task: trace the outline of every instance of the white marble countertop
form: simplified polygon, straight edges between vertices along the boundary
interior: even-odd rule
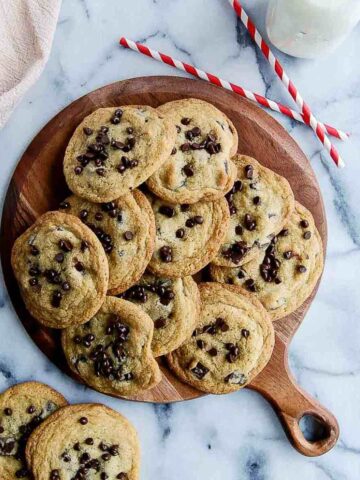
[[[293,136],[311,160],[322,190],[328,219],[329,237],[326,267],[318,294],[290,349],[291,365],[298,382],[337,416],[341,430],[340,441],[331,452],[320,458],[305,458],[291,448],[274,413],[262,397],[247,390],[222,397],[209,396],[195,401],[163,406],[133,403],[112,399],[77,384],[54,367],[29,339],[12,308],[2,280],[0,280],[0,390],[19,381],[34,379],[46,382],[58,389],[72,402],[100,401],[124,413],[135,425],[140,433],[142,448],[142,480],[304,480],[356,480],[360,478],[360,302],[358,273],[360,265],[360,60],[360,27],[330,58],[310,62],[282,56],[283,62],[316,114],[323,120],[352,133],[351,142],[338,145],[348,166],[344,171],[337,171],[308,128],[274,114]],[[28,93],[0,133],[1,157],[0,193],[2,202],[12,173],[22,153],[36,132],[61,109],[78,97],[100,86],[122,79],[145,75],[180,75],[175,70],[119,47],[117,42],[121,34],[178,57],[258,92],[290,104],[287,95],[235,17],[226,0],[64,0],[50,60],[39,81]],[[266,0],[246,0],[245,4],[263,32]]]

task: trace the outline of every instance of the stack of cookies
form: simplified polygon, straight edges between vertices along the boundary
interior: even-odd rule
[[[238,154],[238,134],[230,119],[211,104],[195,99],[187,99],[167,103],[156,109],[146,106],[130,106],[99,109],[84,119],[75,131],[65,152],[64,174],[72,194],[61,202],[58,211],[45,213],[14,243],[12,263],[27,308],[37,320],[48,327],[62,329],[62,347],[70,368],[79,379],[99,391],[115,395],[132,396],[154,387],[162,380],[156,357],[167,356],[168,365],[181,380],[204,392],[225,393],[244,387],[262,370],[270,358],[274,343],[273,321],[280,319],[297,309],[312,291],[322,271],[323,263],[322,243],[310,212],[297,202],[287,180],[261,165],[253,158]]]
[[[49,386],[36,382],[27,382],[13,386],[0,395],[0,468],[1,480],[23,479],[28,480],[83,480],[92,478],[102,480],[139,480],[139,443],[135,429],[123,416],[109,408],[99,404],[81,404],[69,406],[63,396]]]

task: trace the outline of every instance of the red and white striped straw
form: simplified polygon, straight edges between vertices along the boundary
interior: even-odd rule
[[[338,167],[344,167],[345,165],[339,154],[328,138],[321,123],[315,118],[306,102],[305,102],[297,89],[286,73],[283,67],[273,54],[267,44],[261,36],[255,25],[246,13],[239,0],[229,0],[230,3],[238,16],[247,29],[251,37],[259,47],[271,66],[286,88],[296,103],[302,111],[305,123],[311,127],[322,144],[323,144]]]
[[[280,103],[267,98],[259,94],[252,92],[209,73],[207,73],[191,65],[173,58],[165,54],[152,49],[144,45],[122,37],[120,40],[120,44],[125,47],[150,57],[156,60],[169,65],[213,84],[234,92],[265,107],[277,112],[281,113],[300,122],[305,123],[304,115],[299,113]],[[331,126],[324,124],[320,124],[327,130],[329,134],[341,139],[348,139],[347,134]]]

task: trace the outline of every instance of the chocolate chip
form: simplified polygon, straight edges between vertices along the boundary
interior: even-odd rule
[[[85,425],[89,422],[88,421],[87,417],[82,417],[79,419],[79,423],[82,425]]]
[[[252,179],[253,177],[253,166],[251,165],[246,165],[245,168],[245,175],[247,179]]]
[[[221,151],[221,145],[218,143],[216,144],[210,141],[210,142],[208,141],[205,147],[206,151],[211,155],[218,153]]]
[[[121,119],[119,118],[121,117],[115,116],[111,119],[111,123],[115,125],[120,123]]]
[[[213,357],[217,356],[217,352],[218,353],[216,348],[210,348],[212,349],[208,350],[209,355]]]
[[[77,166],[74,168],[74,172],[76,175],[80,175],[82,173],[83,169],[81,166]]]
[[[308,228],[309,224],[309,222],[307,220],[303,219],[300,222],[300,226],[303,228]]]
[[[76,335],[73,339],[74,343],[76,344],[80,344],[82,342],[82,338],[78,335]]]
[[[59,208],[62,209],[69,209],[70,207],[70,206],[69,202],[63,201],[59,204]]]
[[[182,204],[180,207],[181,211],[184,212],[185,212],[189,211],[190,207],[190,205],[186,204]]]
[[[93,132],[93,130],[92,129],[88,127],[84,127],[83,130],[85,134],[85,135],[90,136]]]
[[[175,214],[175,209],[172,207],[164,205],[161,205],[159,209],[159,213],[160,213],[170,218],[174,216]]]
[[[178,150],[174,147],[172,150],[171,155],[175,155],[177,151]]]
[[[202,380],[209,371],[209,369],[199,362],[198,362],[196,366],[190,370],[199,380]]]
[[[107,480],[109,478],[107,474],[104,472],[102,472],[100,476],[100,480]]]
[[[158,318],[158,319],[154,321],[154,326],[157,330],[158,329],[165,327],[166,323],[166,319],[162,317]]]
[[[94,442],[93,438],[89,437],[85,439],[85,443],[88,445],[93,445],[94,443]]]
[[[133,130],[134,131],[132,127],[127,127],[126,131],[127,131],[128,134],[133,134]]]
[[[195,222],[195,223],[199,225],[203,223],[204,220],[202,216],[196,215],[198,216],[194,216],[193,219]]]
[[[29,279],[29,284],[30,286],[34,286],[38,285],[38,281],[37,278],[32,277],[32,278]]]
[[[202,339],[198,339],[196,343],[198,348],[200,349],[204,349],[206,345],[204,341]]]
[[[117,171],[120,173],[124,173],[126,169],[126,168],[123,164],[119,164],[121,165],[117,166]]]
[[[66,463],[72,462],[71,461],[71,456],[65,453],[62,456],[63,461]]]
[[[24,478],[29,476],[30,474],[29,470],[25,468],[18,469],[15,473],[16,478]]]
[[[115,149],[122,150],[125,146],[125,144],[119,141],[117,141],[113,139],[112,141],[111,139],[111,146]]]
[[[56,290],[57,291],[54,291],[52,296],[51,299],[51,304],[54,308],[58,308],[60,305],[62,297],[62,293],[61,292]]]
[[[226,356],[226,360],[230,363],[234,363],[237,359],[239,355],[240,352],[239,347],[233,344],[226,344],[226,347],[229,351]]]
[[[160,300],[161,304],[166,305],[168,305],[175,297],[175,296],[174,292],[170,289],[167,289],[162,292],[157,291],[160,297]]]
[[[32,405],[30,405],[27,409],[27,413],[29,414],[33,414],[35,411],[36,410],[34,406]]]
[[[83,252],[90,247],[89,246],[89,245],[87,241],[82,241],[81,244],[81,251]]]
[[[0,434],[4,433],[4,429],[1,425],[0,428]]]
[[[85,220],[88,216],[89,213],[88,210],[84,209],[82,211],[81,209],[79,216],[81,220]]]
[[[237,275],[238,278],[241,279],[245,277],[245,272],[241,269],[240,269]]]
[[[186,152],[190,151],[191,147],[190,143],[185,143],[180,146],[180,149],[182,152]]]
[[[227,383],[233,384],[237,384],[242,385],[246,383],[246,376],[243,374],[239,372],[232,372],[232,373],[226,376],[224,380]]]
[[[248,248],[246,243],[242,241],[238,241],[240,242],[236,242],[227,249],[222,251],[222,256],[227,259],[231,260],[233,263],[238,264],[246,254],[248,252],[249,248]]]
[[[56,254],[54,258],[56,262],[61,263],[64,261],[64,255],[63,253],[60,253]]]
[[[104,461],[109,461],[111,457],[109,453],[105,452],[107,453],[102,454],[102,456],[101,456]]]
[[[7,416],[12,416],[12,412],[13,413],[11,408],[5,408],[4,410],[4,414]]]
[[[73,449],[76,451],[80,451],[81,447],[80,448],[80,443],[78,442],[73,445]]]
[[[283,229],[279,234],[279,236],[285,237],[289,235],[289,230],[287,229]]]
[[[192,218],[188,218],[190,219],[187,219],[185,223],[186,227],[191,228],[193,228],[195,226],[195,222]]]
[[[237,212],[237,210],[235,206],[234,205],[230,205],[229,203],[229,209],[230,215],[235,215]]]
[[[91,458],[88,452],[84,452],[80,457],[80,463],[83,464],[84,464],[90,460]]]
[[[172,248],[168,246],[164,246],[159,249],[159,253],[161,260],[165,262],[166,263],[172,262]]]
[[[192,177],[194,174],[193,168],[189,165],[185,165],[182,170],[183,170],[184,174],[188,177]]]
[[[131,231],[126,231],[123,235],[126,241],[129,241],[133,239],[134,235]]]
[[[138,166],[138,160],[132,160],[131,163],[130,168],[136,168],[134,167]]]
[[[118,480],[128,480],[128,475],[126,473],[122,472],[118,474],[116,478]]]
[[[71,288],[70,284],[68,283],[70,282],[66,282],[66,281],[61,284],[63,285],[61,285],[63,290],[65,291],[69,291]]]
[[[96,212],[95,215],[95,220],[99,221],[103,220],[103,214],[100,212]]]
[[[70,252],[73,248],[73,246],[71,242],[67,240],[60,240],[58,243],[59,248],[65,252]],[[84,210],[83,211],[84,213]]]
[[[253,199],[254,206],[255,205],[260,205],[261,203],[261,198],[259,196],[255,196]]]
[[[177,125],[176,126],[177,133],[180,133],[181,131],[181,127]]]
[[[257,225],[255,220],[251,215],[247,213],[244,217],[244,225],[246,229],[250,231],[254,231],[255,230]]]
[[[30,248],[30,254],[34,256],[35,256],[39,255],[40,251],[39,250],[35,245],[31,245]]]
[[[250,278],[246,280],[245,283],[244,283],[248,291],[252,292],[256,292],[256,288],[255,281],[252,279]]]
[[[178,228],[180,229],[176,230],[176,237],[179,238],[183,238],[185,234],[185,232],[184,228]]]
[[[298,272],[301,273],[305,273],[307,270],[305,266],[303,265],[299,265],[297,268]]]
[[[231,191],[233,193],[240,192],[242,190],[243,186],[242,182],[239,180],[235,181],[235,182]]]
[[[283,257],[288,260],[292,258],[293,254],[294,253],[290,250],[291,251],[287,251],[283,253]]]
[[[85,267],[83,263],[79,261],[77,261],[74,266],[77,271],[82,272],[85,270]]]
[[[248,338],[250,334],[249,330],[245,329],[243,329],[242,328],[241,333],[244,338]]]
[[[215,325],[216,329],[222,331],[220,332],[225,332],[229,330],[229,326],[228,325],[223,318],[219,317],[217,319],[216,317]]]
[[[98,168],[97,167],[96,172],[99,176],[105,176],[105,169],[103,168]]]
[[[61,282],[60,276],[55,270],[51,269],[44,271],[44,275],[47,280],[50,284],[60,284]]]
[[[50,473],[50,480],[60,480],[60,473],[58,469],[53,469]]]
[[[109,453],[113,456],[118,456],[119,454],[119,445],[112,445],[109,450]]]
[[[237,225],[235,228],[235,234],[238,235],[242,235],[243,233],[243,229],[241,225]]]
[[[33,277],[36,277],[41,274],[41,272],[39,268],[40,267],[33,266],[35,267],[30,267],[29,270],[29,275]]]
[[[189,125],[191,121],[191,119],[186,117],[185,117],[181,119],[181,123],[184,125]]]
[[[311,238],[312,235],[310,231],[306,231],[303,235],[303,238],[307,240]]]

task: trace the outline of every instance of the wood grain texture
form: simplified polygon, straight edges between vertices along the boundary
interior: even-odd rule
[[[39,325],[26,311],[10,266],[10,252],[15,239],[44,212],[57,208],[58,204],[68,193],[62,171],[62,161],[66,146],[74,130],[84,117],[97,108],[130,104],[146,104],[156,107],[164,102],[184,98],[195,97],[211,102],[231,118],[239,133],[239,153],[253,156],[263,164],[287,178],[293,188],[296,199],[312,212],[326,250],[327,230],[323,202],[317,181],[306,157],[292,138],[274,119],[254,104],[231,93],[201,81],[174,77],[143,77],[115,83],[97,90],[75,101],[53,118],[36,136],[23,155],[10,182],[4,206],[1,231],[1,246],[3,271],[10,297],[20,319],[29,334],[42,351],[62,370],[70,374],[60,348],[59,333]],[[339,431],[336,419],[326,410],[297,386],[288,368],[287,349],[292,338],[303,319],[315,294],[315,290],[305,303],[293,314],[275,323],[276,335],[276,345],[271,361],[261,374],[251,383],[250,388],[258,391],[271,403],[279,417],[289,438],[296,449],[305,455],[314,456],[325,453],[336,443]],[[164,376],[162,382],[155,388],[131,400],[166,403],[196,398],[204,394],[178,381],[167,368],[164,361],[159,359]],[[326,438],[316,442],[306,442],[298,425],[300,418],[309,412],[326,425]]]

